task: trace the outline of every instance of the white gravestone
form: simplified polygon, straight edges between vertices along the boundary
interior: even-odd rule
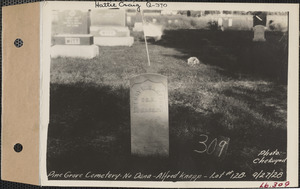
[[[253,41],[266,41],[265,36],[265,26],[261,25],[257,25],[253,28],[254,32],[254,36]]]
[[[228,26],[231,27],[232,27],[233,21],[230,17],[228,20]]]
[[[134,26],[133,31],[139,32],[143,31],[143,23],[141,22],[135,22]]]
[[[131,17],[129,16],[127,16],[127,23],[131,23]]]
[[[223,19],[222,18],[218,18],[218,26],[222,26],[223,24]]]
[[[135,77],[130,80],[130,103],[131,125],[131,153],[135,155],[142,156],[158,156],[169,157],[169,139],[168,96],[167,77],[157,74],[146,73]]]

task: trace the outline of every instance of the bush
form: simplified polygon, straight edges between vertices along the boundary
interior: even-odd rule
[[[219,29],[218,22],[216,21],[209,21],[207,24],[209,29],[215,31]]]

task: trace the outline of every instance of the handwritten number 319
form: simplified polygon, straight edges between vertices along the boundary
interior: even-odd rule
[[[220,148],[221,148],[219,153],[218,156],[219,157],[220,157],[225,147],[228,143],[227,142],[223,140],[218,144],[217,139],[216,137],[213,141],[212,139],[211,143],[207,146],[207,144],[208,136],[204,134],[202,134],[199,136],[204,138],[204,140],[203,141],[199,141],[199,145],[200,143],[203,147],[202,150],[194,150],[195,152],[200,153],[205,153],[205,152],[210,155],[211,154],[216,150],[217,145],[217,143]]]

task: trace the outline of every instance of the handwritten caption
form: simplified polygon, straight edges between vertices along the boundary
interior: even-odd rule
[[[115,2],[107,2],[95,1],[95,8],[136,8],[136,9],[139,13],[142,7],[142,4],[134,2],[135,1],[129,2],[125,1]],[[146,5],[147,8],[164,8],[168,7],[167,3],[155,2],[147,2]]]
[[[223,158],[226,154],[230,139],[226,137],[213,137],[209,136],[206,134],[202,134],[199,136],[197,148],[193,151],[200,154],[205,153],[209,155],[213,155],[219,158]]]
[[[272,184],[265,182],[263,182],[260,186],[260,188],[268,188],[283,187],[288,187],[290,184],[290,182],[288,181],[284,182],[275,182]]]
[[[285,163],[287,160],[287,158],[281,158],[279,157],[283,155],[277,150],[279,149],[273,150],[275,151],[270,151],[268,148],[267,150],[263,150],[258,153],[257,158],[256,157],[253,161],[254,164],[272,164],[276,165],[278,163]]]
[[[76,180],[87,179],[121,180],[125,180],[129,179],[136,180],[155,180],[159,181],[172,180],[185,180],[189,181],[210,180],[226,179],[229,180],[240,180],[248,177],[246,172],[237,172],[233,170],[229,171],[217,172],[213,172],[207,175],[201,174],[192,174],[181,171],[173,172],[169,171],[163,172],[158,173],[160,174],[145,174],[141,172],[131,173],[133,172],[121,173],[114,173],[110,171],[103,173],[96,173],[91,171],[84,173],[75,173],[71,171],[68,171],[64,173],[59,173],[55,171],[51,171],[47,175],[49,179],[74,179]],[[255,179],[272,179],[274,178],[279,179],[283,176],[283,172],[278,172],[274,170],[271,172],[266,172],[262,171],[253,173],[252,176]],[[278,183],[273,184],[277,186],[281,186],[284,184]],[[265,184],[263,182],[262,186],[265,186]],[[284,183],[285,187],[288,183]]]

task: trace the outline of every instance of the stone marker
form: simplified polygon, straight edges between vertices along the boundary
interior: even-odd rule
[[[57,28],[58,33],[65,34],[89,34],[89,26],[90,26],[88,18],[89,16],[89,11],[83,12],[79,10],[64,10],[66,11],[58,12],[58,21],[57,25],[58,29]]]
[[[140,32],[143,31],[143,23],[141,22],[135,22],[133,30],[134,31]]]
[[[89,19],[89,11],[71,10],[64,10],[66,11],[53,12],[55,19],[51,26],[55,28],[54,31],[55,35],[53,36],[53,40],[54,46],[51,47],[51,58],[62,57],[73,57],[86,58],[90,59],[93,58],[99,54],[99,48],[93,44],[93,36],[89,32],[89,26],[90,28]]]
[[[218,18],[218,26],[223,26],[223,18]]]
[[[157,74],[148,73],[146,74],[142,74],[131,79],[130,82],[130,102],[131,124],[131,153],[135,155],[144,156],[169,156],[169,137],[168,104],[168,96],[167,77]]]
[[[142,16],[140,12],[137,12],[136,15],[136,17],[133,30],[134,31],[140,32],[143,31],[143,23]]]
[[[231,18],[229,18],[228,21],[228,27],[232,27],[233,23],[233,19]]]
[[[100,10],[92,10],[91,13],[91,26],[119,26],[126,27],[126,16],[125,9],[104,9]]]
[[[130,32],[128,28],[127,26],[126,28],[126,16],[125,9],[106,9],[104,10],[93,10],[91,13],[91,24],[90,31],[91,29],[91,34],[94,35],[94,43],[101,46],[132,46],[133,42],[134,42],[134,38],[130,36]]]
[[[253,41],[266,41],[265,36],[265,26],[261,25],[256,25],[253,29],[254,33],[254,36]]]
[[[143,25],[144,33],[144,35],[148,37],[153,38],[154,38],[156,42],[157,41],[161,39],[163,34],[163,26],[161,25],[154,24],[150,23],[146,23],[148,24]]]
[[[131,17],[129,16],[127,16],[127,23],[131,23]]]

